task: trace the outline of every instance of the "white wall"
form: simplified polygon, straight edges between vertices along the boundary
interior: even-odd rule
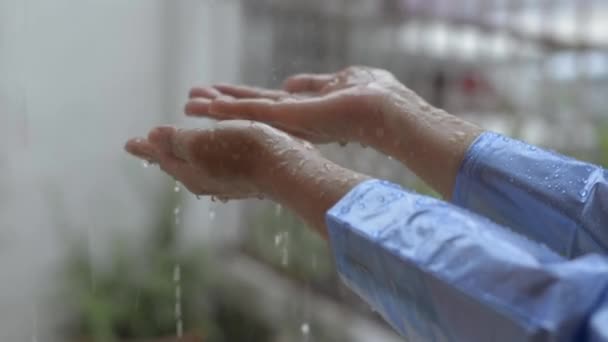
[[[238,77],[239,7],[237,2],[137,0],[0,0],[0,274],[0,341],[30,341],[40,334],[39,341],[49,341],[45,326],[61,312],[61,308],[42,306],[43,296],[50,285],[50,276],[60,257],[66,232],[78,231],[87,234],[93,253],[102,258],[106,256],[109,232],[120,231],[137,238],[156,219],[155,212],[171,181],[157,170],[144,169],[121,150],[127,137],[143,134],[153,125],[176,122],[189,86],[194,83],[221,80],[232,81]],[[207,200],[190,205],[188,235],[202,238],[218,224],[234,227],[238,219],[207,223]]]

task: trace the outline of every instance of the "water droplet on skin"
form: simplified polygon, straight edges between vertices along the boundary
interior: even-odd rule
[[[301,331],[303,335],[308,335],[310,332],[310,328],[308,323],[303,323],[300,328]]]

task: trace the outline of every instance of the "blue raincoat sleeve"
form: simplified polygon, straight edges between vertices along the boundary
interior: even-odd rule
[[[357,186],[328,211],[326,218],[331,243],[338,271],[344,282],[367,302],[395,329],[410,341],[607,341],[608,313],[608,260],[605,256],[590,254],[569,260],[549,249],[465,209],[439,200],[408,192],[389,182],[370,180]]]
[[[537,242],[545,244],[562,255],[570,258],[592,252],[608,254],[608,172],[601,167],[579,161],[494,133],[486,132],[473,143],[466,155],[457,178],[453,199],[454,203],[487,217]]]

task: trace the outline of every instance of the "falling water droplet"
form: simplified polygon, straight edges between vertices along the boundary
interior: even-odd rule
[[[300,329],[303,335],[308,335],[310,332],[310,328],[309,324],[305,322],[301,325]]]
[[[585,190],[581,190],[579,193],[579,194],[581,197],[585,197],[587,195],[587,191]]]
[[[181,190],[179,182],[176,181],[174,188],[174,192],[178,193],[179,191],[180,193],[180,188]]]
[[[150,162],[146,161],[142,161],[142,167],[144,168],[148,168],[150,166]]]
[[[281,234],[276,234],[274,237],[274,242],[275,246],[278,246],[281,242],[282,237]]]
[[[176,334],[177,338],[183,338],[183,322],[182,318],[181,297],[181,267],[179,263],[175,264],[173,278],[175,286],[175,310],[176,330]]]
[[[176,207],[173,212],[174,215],[178,215],[180,212],[180,208],[178,207]]]

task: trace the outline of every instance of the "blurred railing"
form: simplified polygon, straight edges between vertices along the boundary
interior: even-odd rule
[[[252,0],[243,2],[243,56],[241,60],[242,79],[246,83],[276,88],[290,74],[301,72],[333,72],[352,64],[362,64],[388,69],[407,85],[437,106],[476,122],[484,127],[597,162],[606,154],[601,139],[608,116],[606,111],[608,87],[608,1],[548,0],[424,0],[346,1]],[[292,233],[301,230],[300,224],[284,215],[274,215],[272,207],[255,206],[252,210],[248,234],[245,250],[293,279],[307,282],[318,292],[340,297],[343,304],[366,309],[355,299],[344,295],[332,269],[304,267],[324,244],[305,235]],[[340,164],[374,176],[395,181],[422,192],[431,192],[416,177],[397,163],[373,151],[363,150],[358,146],[325,146],[322,151]],[[283,239],[285,232],[292,232],[290,245],[300,247],[288,250],[290,263],[281,265],[282,245],[273,246],[273,235]]]

